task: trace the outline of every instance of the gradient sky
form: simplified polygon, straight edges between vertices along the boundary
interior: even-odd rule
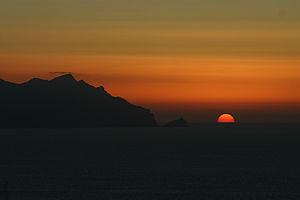
[[[299,118],[298,112],[300,101],[300,0],[225,0],[153,0],[149,1],[129,0],[10,0],[0,2],[0,77],[12,81],[22,82],[34,76],[49,78],[56,76],[63,72],[71,72],[79,79],[84,79],[94,85],[103,85],[114,95],[122,96],[131,101],[152,108],[162,121],[182,114],[192,121],[210,121],[220,112],[232,112],[245,121],[268,121],[278,111],[275,116],[286,114],[294,120]],[[256,114],[264,108],[268,115]]]

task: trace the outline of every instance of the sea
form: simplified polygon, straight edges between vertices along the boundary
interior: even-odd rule
[[[74,129],[0,129],[0,199],[9,200],[203,200],[233,200],[237,199],[246,200],[268,199],[273,200],[300,199],[300,125],[294,124],[260,124],[228,125],[200,124],[196,126],[183,128],[120,128]]]

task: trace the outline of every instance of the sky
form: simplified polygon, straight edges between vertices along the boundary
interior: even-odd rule
[[[33,77],[50,78],[66,72],[74,74],[77,79],[83,79],[96,86],[104,85],[107,90],[114,95],[123,97],[134,103],[148,107],[153,110],[161,122],[181,115],[191,121],[200,122],[211,121],[224,112],[234,113],[242,122],[291,121],[300,121],[300,0],[225,0],[153,0],[149,1],[131,0],[12,0],[0,2],[0,78],[16,82],[23,82]]]

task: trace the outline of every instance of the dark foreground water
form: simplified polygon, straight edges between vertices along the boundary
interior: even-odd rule
[[[102,129],[68,129],[0,130],[0,199],[21,200],[61,200],[65,199],[74,200],[161,200],[242,199],[281,199],[300,199],[300,127],[293,125],[248,125],[239,127],[205,126],[196,128]]]

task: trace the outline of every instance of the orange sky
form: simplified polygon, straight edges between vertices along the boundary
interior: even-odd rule
[[[36,76],[49,79],[60,74],[55,72],[71,72],[79,79],[83,79],[96,86],[100,85],[104,85],[112,94],[122,96],[134,102],[141,103],[165,103],[170,101],[179,103],[186,102],[295,102],[300,102],[300,95],[298,86],[300,85],[300,70],[298,70],[300,60],[293,59],[275,58],[270,59],[266,58],[245,58],[241,59],[233,58],[225,58],[177,56],[176,57],[166,56],[161,57],[157,56],[83,56],[73,55],[61,56],[53,55],[49,56],[41,55],[1,55],[0,57],[2,66],[0,70],[1,77],[13,81],[22,82]]]
[[[112,95],[121,96],[132,102],[153,108],[158,114],[165,113],[165,105],[172,105],[170,109],[179,115],[181,111],[190,113],[200,107],[208,109],[218,107],[221,112],[229,112],[238,104],[246,110],[254,105],[270,103],[287,104],[287,109],[300,104],[300,1],[290,0],[258,0],[246,1],[228,0],[223,2],[215,0],[186,0],[184,4],[179,0],[159,0],[147,1],[133,0],[129,2],[124,0],[104,1],[66,0],[28,0],[0,1],[0,78],[18,82],[22,82],[34,77],[51,78],[65,72],[71,72],[79,79],[83,79],[96,86],[103,85]]]

